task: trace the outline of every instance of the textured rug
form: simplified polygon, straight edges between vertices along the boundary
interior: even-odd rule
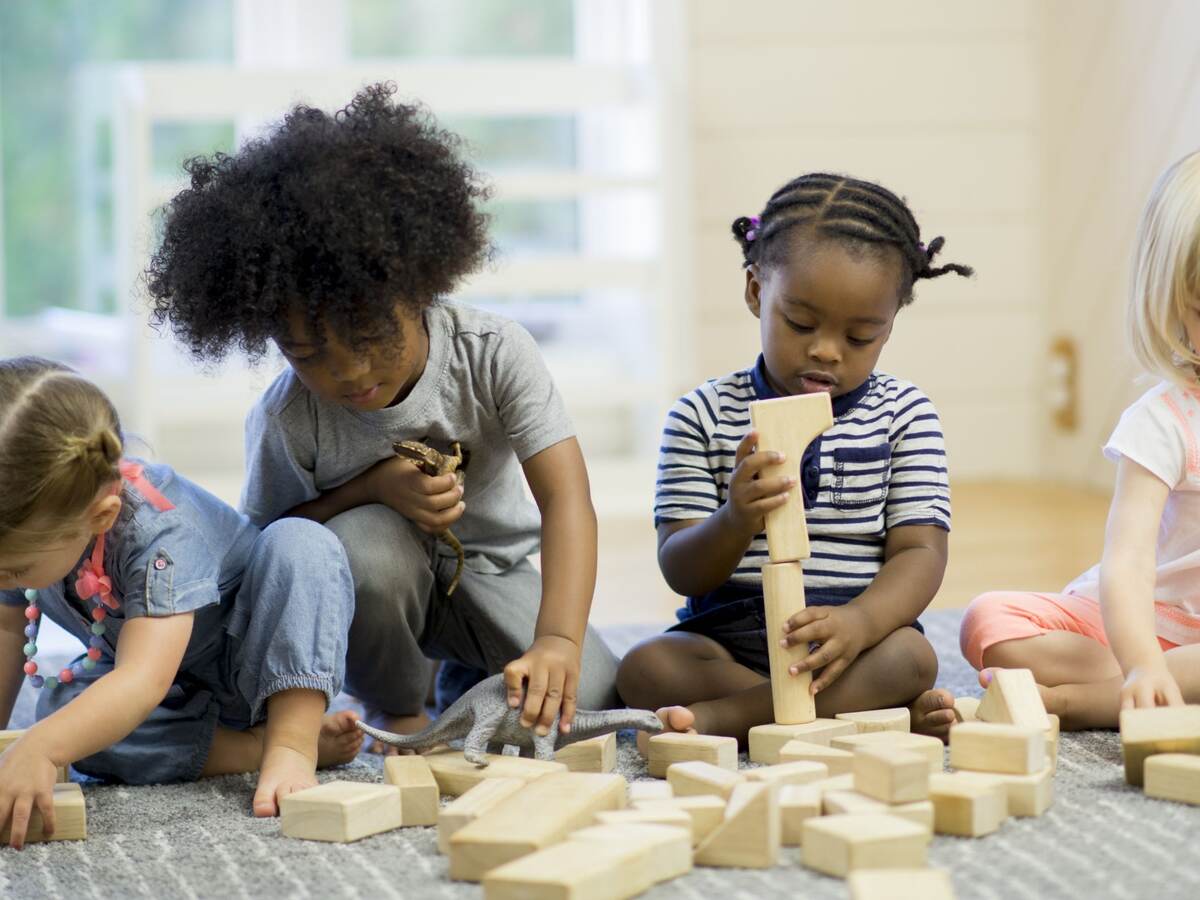
[[[344,846],[283,839],[276,820],[256,820],[247,813],[254,780],[246,776],[209,779],[195,784],[150,787],[86,786],[89,839],[85,842],[31,845],[21,853],[0,849],[0,897],[370,897],[461,898],[482,896],[479,887],[448,882],[446,858],[437,854],[434,828],[401,829]],[[1195,864],[1200,808],[1148,799],[1122,782],[1119,741],[1114,733],[1063,734],[1053,806],[1038,819],[1009,819],[998,833],[981,839],[934,837],[930,863],[950,870],[958,898],[1200,898],[1200,868]],[[785,848],[780,865],[765,871],[704,868],[647,892],[646,898],[757,898],[774,895],[845,898],[845,883],[802,868],[796,848]],[[943,665],[938,684],[960,694],[979,694],[973,674],[957,652],[958,612],[937,612],[922,618]],[[380,780],[380,764],[365,754],[349,766],[322,773],[322,779]],[[644,765],[630,741],[620,745],[619,770],[629,778],[645,777]],[[648,632],[646,628],[621,628],[606,633],[618,653]],[[30,719],[31,697],[22,695],[14,727]]]

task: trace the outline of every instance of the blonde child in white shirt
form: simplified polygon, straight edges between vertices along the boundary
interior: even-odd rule
[[[963,653],[987,685],[991,667],[1031,668],[1039,683],[1049,711],[1061,715],[1063,728],[1116,727],[1121,709],[1200,702],[1200,295],[1200,153],[1192,153],[1166,171],[1156,185],[1142,218],[1127,318],[1132,347],[1141,365],[1162,380],[1125,411],[1103,451],[1118,467],[1101,562],[1056,594],[994,591],[975,598],[964,618],[960,638]]]

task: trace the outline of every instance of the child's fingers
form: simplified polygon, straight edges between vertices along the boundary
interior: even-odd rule
[[[53,834],[55,827],[55,815],[53,799],[53,789],[40,791],[36,797],[36,805],[42,816],[42,826],[43,834],[47,837]]]
[[[520,722],[523,727],[531,728],[537,719],[545,699],[547,688],[548,675],[543,666],[538,666],[530,675]]]
[[[786,457],[783,453],[776,451],[767,451],[765,452],[755,452],[744,459],[736,467],[733,480],[741,482],[755,479],[763,470],[771,466],[784,462]]]
[[[783,627],[785,634],[795,631],[804,627],[811,623],[828,617],[828,609],[821,607],[808,607],[790,617],[785,623]]]
[[[815,678],[811,686],[811,691],[813,695],[829,687],[845,670],[849,666],[849,661],[844,657],[838,657],[826,666],[819,677]]]
[[[504,682],[506,687],[507,701],[509,707],[516,710],[521,704],[524,684],[524,680],[528,673],[525,665],[520,659],[507,665],[504,670]]]
[[[563,697],[560,715],[560,731],[567,734],[570,730],[576,710],[578,682],[578,676],[573,673],[568,673],[564,680],[563,691]]]
[[[753,453],[758,439],[758,435],[756,431],[751,428],[739,443],[735,453],[735,468],[740,465],[742,461]]]
[[[1170,677],[1164,691],[1164,699],[1165,705],[1180,706],[1186,704],[1176,681]]]
[[[28,794],[17,797],[13,805],[10,820],[10,847],[22,850],[28,828],[32,807],[32,798]]]
[[[436,512],[447,510],[457,506],[463,497],[463,489],[456,484],[450,490],[435,494],[426,495],[422,502],[422,506],[429,511]]]
[[[537,733],[541,735],[548,734],[560,712],[563,695],[563,671],[552,671],[549,675],[545,696],[536,725]]]
[[[835,640],[827,640],[805,658],[789,666],[789,672],[795,676],[806,671],[814,671],[833,663],[841,654],[841,643]]]
[[[428,532],[435,533],[445,530],[460,518],[465,510],[465,503],[460,501],[450,508],[436,511],[434,510],[422,509],[415,511],[412,517],[413,521]]]
[[[429,495],[438,495],[448,492],[457,486],[457,476],[453,473],[445,475],[433,476],[422,475],[417,483],[419,492]]]
[[[790,477],[781,475],[765,479],[761,478],[753,481],[744,486],[742,496],[749,502],[755,502],[761,500],[775,500],[786,501],[787,497],[796,485],[796,481]]]

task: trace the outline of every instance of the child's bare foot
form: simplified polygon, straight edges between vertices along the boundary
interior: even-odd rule
[[[357,716],[353,710],[342,710],[324,717],[318,739],[317,768],[324,768],[344,764],[355,758],[361,749],[365,735],[355,724]]]
[[[271,817],[279,814],[279,801],[290,794],[317,785],[314,761],[299,750],[281,744],[267,748],[264,752],[260,773],[253,799],[253,812],[256,817]]]
[[[395,716],[377,711],[369,711],[364,718],[367,723],[377,728],[399,734],[409,735],[420,731],[431,723],[429,716],[422,710],[419,714]],[[388,755],[399,755],[400,749],[377,740],[373,740],[368,747],[368,752],[375,754]]]
[[[932,735],[946,742],[951,727],[956,719],[954,708],[954,697],[949,691],[942,689],[933,689],[924,692],[909,706],[911,729],[914,733]]]
[[[664,725],[663,732],[690,733],[696,733],[694,713],[686,707],[680,706],[671,706],[658,709],[656,713]],[[645,732],[639,731],[637,735],[637,747],[642,756],[647,756],[648,742],[650,735]]]

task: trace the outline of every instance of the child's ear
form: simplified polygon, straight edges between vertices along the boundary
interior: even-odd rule
[[[752,265],[746,268],[746,279],[744,297],[747,307],[756,318],[760,318],[761,303],[760,298],[761,286],[756,265]]]
[[[122,507],[122,501],[120,495],[112,494],[104,497],[94,503],[88,513],[87,526],[91,534],[98,535],[104,533],[111,529]]]

